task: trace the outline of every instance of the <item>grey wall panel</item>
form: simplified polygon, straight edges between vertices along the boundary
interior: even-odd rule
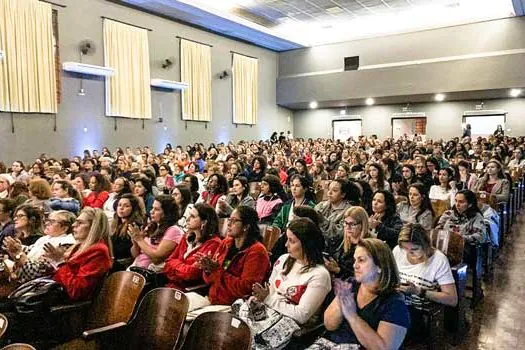
[[[259,124],[252,127],[246,126],[235,127],[232,123],[231,78],[225,80],[213,79],[212,91],[213,97],[213,120],[206,129],[203,123],[188,123],[187,130],[180,116],[180,94],[152,91],[152,103],[153,119],[145,121],[145,130],[142,129],[142,121],[122,119],[117,120],[118,130],[114,130],[114,118],[105,117],[104,82],[99,80],[84,80],[85,96],[78,96],[79,79],[62,72],[62,100],[57,117],[57,131],[53,133],[53,116],[15,114],[15,134],[11,133],[10,114],[0,112],[0,160],[10,162],[14,159],[30,161],[43,152],[56,156],[70,156],[81,153],[84,148],[100,148],[105,145],[109,147],[149,145],[159,152],[167,141],[173,144],[204,143],[233,140],[269,138],[272,131],[293,130],[292,112],[276,105],[276,85],[278,58],[276,53],[199,30],[102,0],[61,0],[67,8],[58,8],[61,62],[79,60],[77,45],[81,40],[90,39],[97,44],[96,54],[84,58],[85,63],[103,65],[103,36],[101,15],[153,29],[149,34],[151,73],[152,78],[179,80],[180,74],[178,35],[214,45],[212,49],[212,72],[216,74],[231,67],[231,50],[259,58]],[[168,70],[161,69],[161,62],[168,57],[174,58],[174,67]],[[159,123],[155,120],[161,113],[164,123]]]

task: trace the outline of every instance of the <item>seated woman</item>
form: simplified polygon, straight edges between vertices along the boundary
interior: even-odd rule
[[[114,180],[112,187],[112,191],[103,206],[103,210],[108,218],[109,223],[111,224],[115,214],[118,200],[125,194],[130,194],[133,192],[131,186],[131,182],[124,177],[119,177]]]
[[[111,251],[109,239],[109,227],[107,218],[101,209],[87,208],[83,209],[73,225],[73,235],[77,243],[65,252],[57,247],[49,244],[45,245],[46,252],[44,256],[53,263],[57,267],[57,271],[53,274],[53,279],[62,285],[70,299],[74,301],[87,300],[92,298],[94,293],[103,281],[104,277],[108,272],[111,266]]]
[[[53,183],[52,188],[53,197],[49,201],[50,208],[53,210],[66,210],[71,212],[76,215],[80,210],[80,196],[77,192],[69,182],[65,180],[58,180]],[[75,193],[78,198],[75,198]]]
[[[203,192],[197,202],[198,203],[207,203],[215,209],[217,209],[217,202],[225,200],[228,193],[228,186],[226,178],[220,174],[212,174],[209,178],[206,186],[207,190]]]
[[[235,300],[251,293],[253,284],[263,282],[268,274],[270,266],[267,250],[261,242],[262,238],[258,225],[258,216],[256,211],[252,208],[244,206],[239,206],[233,212],[228,221],[228,237],[222,241],[214,256],[200,255],[197,262],[203,271],[203,279],[210,287],[208,297],[203,299],[194,293],[187,294],[190,299],[190,310],[198,305],[215,304],[231,305]]]
[[[281,183],[279,177],[272,175],[267,175],[263,177],[261,184],[261,192],[256,202],[256,208],[259,218],[259,223],[264,224],[271,224],[279,212],[283,202],[285,200]]]
[[[315,203],[311,198],[310,192],[308,194],[309,188],[307,179],[300,175],[296,175],[291,176],[290,187],[292,199],[284,203],[272,224],[280,229],[282,233],[285,233],[285,230],[289,221],[294,218],[294,212],[293,208],[303,205],[314,207]]]
[[[373,163],[368,166],[367,174],[368,182],[374,192],[378,190],[385,190],[390,191],[390,185],[385,177],[385,173],[383,167],[377,163]]]
[[[178,220],[178,209],[174,199],[170,196],[166,195],[160,195],[154,200],[151,212],[150,223],[143,229],[139,228],[137,224],[128,226],[128,233],[131,236],[133,244],[131,250],[131,254],[135,259],[132,265],[158,272],[163,269],[165,261],[178,245],[184,233],[176,224]]]
[[[153,207],[153,203],[155,199],[153,192],[152,182],[148,178],[144,176],[137,179],[134,185],[134,189],[133,193],[141,200],[142,200],[146,216],[149,218]]]
[[[15,227],[15,238],[19,239],[22,245],[29,246],[35,243],[42,235],[43,221],[43,217],[41,209],[36,208],[30,205],[24,204],[16,208],[13,216]]]
[[[172,189],[174,187],[175,183],[174,179],[172,175],[171,169],[168,164],[161,164],[158,169],[159,171],[159,175],[156,179],[156,185],[160,192],[169,193]]]
[[[191,202],[192,204],[196,203],[200,196],[199,187],[199,181],[197,177],[193,175],[189,174],[185,175],[183,183],[189,188],[191,195]]]
[[[346,280],[349,278],[354,276],[354,255],[359,239],[370,238],[369,221],[369,217],[363,207],[353,206],[346,210],[343,221],[344,227],[344,238],[342,244],[335,253],[333,257],[325,258],[324,260],[326,268],[334,275],[332,276]]]
[[[133,261],[131,250],[133,243],[128,233],[128,228],[133,225],[136,225],[140,227],[144,224],[144,216],[143,216],[139,201],[133,194],[129,193],[121,196],[117,202],[117,207],[114,218],[110,226],[110,234],[113,252],[114,264],[113,271],[118,271],[123,270],[129,266]]]
[[[347,179],[337,179],[330,182],[328,189],[328,200],[317,204],[314,209],[322,216],[320,227],[324,235],[326,244],[326,251],[331,255],[335,252],[340,245],[343,239],[343,218],[345,211],[353,205],[349,202],[352,186]]]
[[[328,332],[311,346],[311,349],[328,349],[340,344],[357,344],[364,348],[371,349],[397,349],[401,346],[410,323],[410,316],[401,294],[395,290],[399,285],[399,277],[393,255],[388,246],[378,239],[368,238],[359,241],[354,256],[355,281],[351,283],[336,281],[334,288],[336,297],[324,313],[324,323]]]
[[[457,191],[456,187],[456,183],[454,180],[454,171],[451,167],[447,167],[439,170],[438,175],[439,185],[431,185],[429,193],[429,198],[432,200],[437,200],[450,201],[450,206],[453,206],[455,202],[455,195]]]
[[[461,190],[456,195],[456,203],[452,209],[445,211],[439,220],[436,229],[449,230],[459,232],[464,238],[466,242],[475,243],[482,243],[486,241],[487,236],[484,218],[478,206],[476,195],[471,190]]]
[[[397,211],[403,223],[418,223],[423,226],[424,229],[428,231],[432,229],[433,225],[433,217],[434,215],[430,199],[424,191],[426,187],[422,184],[417,182],[409,186],[409,191],[408,196],[409,202],[402,202],[397,205]]]
[[[4,238],[4,250],[7,251],[14,264],[12,271],[12,276],[16,276],[17,283],[23,283],[36,278],[54,274],[55,269],[50,262],[43,257],[46,251],[46,245],[50,244],[57,248],[64,250],[76,243],[72,234],[72,226],[76,219],[75,215],[68,211],[62,210],[52,212],[45,223],[44,236],[40,238],[32,245],[28,247],[23,246],[20,241],[11,237]]]
[[[247,179],[243,176],[237,176],[233,181],[232,191],[223,201],[219,201],[216,210],[219,217],[229,217],[235,208],[240,205],[244,206],[248,206],[254,208],[256,204],[254,199],[249,195],[250,189],[249,184]]]
[[[457,183],[456,188],[459,190],[467,189],[470,190],[474,190],[478,180],[476,174],[471,172],[471,165],[467,160],[462,160],[458,162],[458,170]]]
[[[349,176],[350,176],[351,170],[350,166],[346,163],[342,162],[340,162],[335,173],[334,178],[335,179],[344,179],[348,180]]]
[[[492,158],[486,165],[486,174],[479,179],[477,183],[475,188],[475,192],[481,193],[489,195],[494,195],[498,202],[507,202],[510,196],[510,188],[511,186],[509,180],[505,176],[502,164],[498,161]]]
[[[210,205],[203,203],[198,203],[191,209],[187,224],[187,232],[183,237],[177,247],[167,260],[164,269],[169,282],[168,286],[182,290],[186,287],[203,283],[202,274],[202,270],[197,263],[197,258],[199,255],[208,256],[213,256],[221,243],[221,239],[218,235],[218,218],[214,210]]]
[[[396,208],[395,199],[392,193],[388,191],[382,190],[375,192],[372,202],[372,215],[370,216],[369,225],[372,231],[372,235],[381,240],[386,242],[392,249],[397,245],[398,236],[403,224],[400,217],[396,212]]]
[[[456,306],[458,299],[454,280],[448,259],[443,253],[432,247],[428,233],[421,225],[409,223],[404,225],[400,233],[398,241],[399,245],[394,248],[393,253],[396,262],[400,277],[401,283],[399,290],[405,294],[405,303],[416,308],[422,308],[426,301],[431,301],[449,306]]]
[[[29,182],[28,191],[29,189],[29,198],[24,204],[33,206],[34,207],[40,209],[43,214],[48,214],[51,210],[49,203],[49,199],[53,196],[52,195],[51,187],[47,181],[43,179],[34,179]]]
[[[192,202],[191,193],[189,188],[185,185],[176,185],[172,191],[172,197],[174,198],[178,208],[179,219],[176,224],[186,232],[187,224],[191,211],[195,205]]]
[[[324,239],[321,232],[314,222],[306,218],[297,218],[290,222],[286,232],[288,254],[282,255],[275,264],[268,283],[264,287],[259,283],[253,284],[253,294],[258,301],[264,303],[269,307],[278,312],[295,320],[300,325],[313,320],[318,316],[322,304],[331,289],[330,275],[323,264],[322,249],[324,245]]]
[[[110,182],[109,184],[107,178],[99,173],[93,173],[89,181],[89,188],[91,191],[87,197],[85,198],[83,203],[84,207],[103,208],[104,204],[109,197]]]

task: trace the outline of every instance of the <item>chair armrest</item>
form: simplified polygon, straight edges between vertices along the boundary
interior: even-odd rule
[[[50,312],[53,313],[61,313],[79,311],[85,310],[87,307],[91,306],[92,302],[91,300],[87,301],[78,302],[70,304],[57,305],[50,307]]]
[[[93,329],[85,331],[82,334],[82,338],[87,341],[88,341],[101,334],[116,330],[117,329],[127,326],[127,323],[123,322],[120,322],[106,326]]]

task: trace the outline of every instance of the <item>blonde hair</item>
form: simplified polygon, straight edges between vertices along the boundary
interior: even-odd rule
[[[87,218],[90,223],[90,227],[88,235],[85,241],[80,244],[74,254],[79,254],[98,242],[102,241],[108,246],[111,257],[112,255],[112,250],[110,238],[110,232],[108,220],[105,214],[102,209],[96,208],[87,207],[81,211],[80,215],[84,214]]]
[[[67,227],[66,234],[71,234],[72,232],[72,226],[76,220],[76,216],[72,212],[64,210],[56,210],[58,211],[53,211],[49,214],[55,216],[59,221],[60,219],[60,224]]]
[[[359,206],[352,206],[346,210],[344,214],[344,219],[349,217],[353,219],[357,224],[361,224],[361,230],[360,239],[363,239],[371,237],[370,233],[369,224],[369,218],[367,213],[365,209]],[[343,249],[346,254],[350,250],[351,242],[349,237],[344,233],[343,245]]]
[[[375,291],[377,295],[386,295],[394,292],[400,283],[399,274],[393,254],[388,245],[384,242],[375,238],[367,238],[359,241],[358,246],[364,248],[372,258],[375,265],[380,268],[378,280],[379,285]]]

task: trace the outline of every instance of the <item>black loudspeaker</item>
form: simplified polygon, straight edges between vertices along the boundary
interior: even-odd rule
[[[359,56],[354,56],[350,57],[345,57],[344,60],[344,70],[347,71],[358,70],[359,66]]]

